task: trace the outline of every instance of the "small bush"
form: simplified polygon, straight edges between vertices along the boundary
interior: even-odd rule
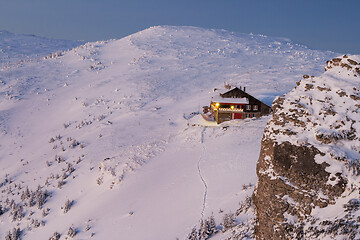
[[[197,228],[196,230],[196,227],[193,227],[193,228],[187,239],[190,240],[199,240]]]
[[[75,228],[71,227],[68,229],[67,235],[72,238],[77,234],[77,232]]]
[[[17,205],[15,203],[15,205],[11,207],[10,216],[12,217],[12,221],[22,221],[20,220],[24,217],[23,208],[21,204]]]
[[[59,240],[61,236],[58,232],[54,232],[54,234],[48,239],[51,240]]]
[[[5,213],[5,209],[3,208],[1,204],[0,205],[0,216]]]
[[[49,213],[50,209],[48,207],[47,209],[43,209],[42,214],[43,217],[46,217]]]
[[[45,204],[46,200],[50,195],[47,190],[43,191],[39,185],[38,188],[35,192],[30,195],[34,196],[37,208],[40,209],[42,209],[43,205]]]
[[[10,233],[10,230],[6,236],[5,235],[5,240],[20,240],[20,236],[21,232],[19,228],[13,228],[13,229]]]
[[[74,139],[70,145],[68,146],[73,149],[74,148],[79,145],[80,145],[80,142],[79,142]]]
[[[69,211],[73,204],[73,201],[67,200],[65,203],[64,207],[63,208],[63,212],[66,213]]]
[[[224,215],[223,220],[223,231],[225,231],[235,226],[236,225],[235,216],[234,214],[230,212],[230,213]]]
[[[60,190],[64,184],[65,185],[66,182],[62,180],[58,181],[58,186],[57,186]]]
[[[31,219],[30,224],[30,226],[34,228],[38,228],[40,226],[40,222],[36,219]]]

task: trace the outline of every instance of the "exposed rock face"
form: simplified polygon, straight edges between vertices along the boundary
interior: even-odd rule
[[[287,94],[276,99],[273,104],[273,119],[269,121],[264,133],[259,160],[257,166],[258,184],[253,196],[257,211],[257,224],[256,233],[258,239],[307,239],[332,238],[341,235],[349,239],[360,239],[360,163],[360,75],[357,71],[359,64],[360,56],[344,57],[327,61],[326,72],[321,76],[316,78],[305,75],[304,79],[297,83],[297,87]]]

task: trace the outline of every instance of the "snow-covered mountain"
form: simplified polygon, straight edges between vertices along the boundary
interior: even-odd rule
[[[150,28],[119,40],[88,43],[70,50],[46,57],[35,48],[22,56],[35,60],[3,66],[0,70],[0,166],[2,175],[0,181],[0,238],[4,238],[13,228],[21,230],[21,239],[48,239],[57,231],[63,239],[72,234],[70,227],[77,232],[76,239],[185,239],[194,226],[200,227],[200,219],[208,219],[212,214],[219,229],[224,214],[235,213],[237,223],[252,219],[254,215],[249,211],[237,211],[251,195],[257,179],[255,167],[259,154],[262,134],[269,117],[224,123],[219,126],[209,126],[198,114],[202,107],[208,104],[214,88],[222,88],[225,82],[233,86],[245,86],[249,93],[270,105],[275,97],[291,90],[304,73],[316,76],[323,72],[324,62],[338,54],[313,50],[284,39],[189,27],[158,26]],[[213,235],[212,239],[223,239],[234,234],[229,231]],[[62,43],[54,41],[53,53],[64,49]],[[9,52],[10,62],[17,58],[17,54]],[[7,46],[2,39],[0,46]]]

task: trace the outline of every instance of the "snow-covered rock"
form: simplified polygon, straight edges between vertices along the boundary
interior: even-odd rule
[[[261,151],[257,168],[258,182],[254,195],[257,212],[257,232],[259,239],[292,239],[296,238],[307,239],[356,239],[360,237],[359,231],[360,203],[359,195],[360,187],[360,70],[360,56],[344,56],[327,62],[325,73],[317,77],[305,75],[293,90],[284,95],[277,97],[273,104],[273,118],[267,123],[262,141]]]

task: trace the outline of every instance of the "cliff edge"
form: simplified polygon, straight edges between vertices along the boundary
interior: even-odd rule
[[[343,56],[327,62],[324,74],[318,77],[304,75],[302,79],[292,91],[276,98],[272,106],[273,110],[273,117],[268,123],[265,129],[261,145],[261,150],[257,167],[258,182],[253,197],[256,208],[257,219],[256,234],[258,239],[333,239],[337,238],[360,239],[360,202],[359,198],[360,172],[360,56]]]

